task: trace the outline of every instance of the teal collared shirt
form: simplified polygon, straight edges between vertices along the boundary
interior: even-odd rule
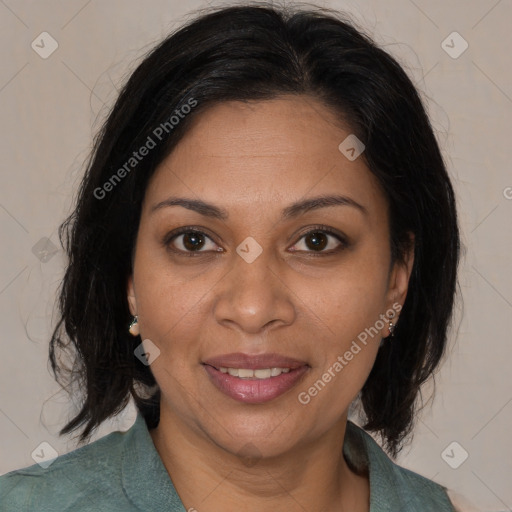
[[[182,503],[155,447],[142,415],[139,411],[132,427],[125,432],[113,432],[85,446],[58,457],[46,470],[38,464],[8,473],[0,477],[0,511],[5,512],[153,512],[187,512]],[[419,475],[394,464],[369,434],[349,421],[343,451],[354,465],[369,468],[370,493],[370,512],[453,512],[453,508],[443,487]]]

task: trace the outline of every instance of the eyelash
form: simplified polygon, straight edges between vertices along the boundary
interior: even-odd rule
[[[213,239],[208,234],[193,227],[186,226],[177,229],[167,234],[162,241],[164,246],[173,252],[181,256],[190,257],[196,257],[212,251],[184,251],[180,249],[176,249],[171,247],[173,241],[179,236],[186,233],[190,233],[203,235],[211,240],[215,243]],[[313,233],[322,233],[333,236],[341,243],[336,249],[332,249],[328,251],[304,251],[314,257],[331,255],[339,252],[349,247],[349,242],[344,236],[328,227],[323,225],[319,225],[312,228],[300,236],[295,244],[296,244],[305,237]],[[293,251],[296,252],[305,252],[303,251]]]

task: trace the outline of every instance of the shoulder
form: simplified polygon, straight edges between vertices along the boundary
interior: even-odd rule
[[[412,471],[402,467],[393,462],[389,457],[370,435],[355,424],[349,422],[349,430],[352,436],[360,446],[360,452],[364,451],[364,457],[369,468],[371,500],[371,511],[376,510],[382,512],[454,512],[453,506],[444,487]]]
[[[121,466],[120,462],[128,432],[115,431],[89,444],[57,457],[46,469],[38,464],[10,472],[0,477],[0,510],[7,512],[13,511],[20,512],[36,511],[40,512],[53,511],[91,511],[101,509],[95,501],[98,496],[109,496],[115,504],[116,493],[122,498]]]
[[[479,512],[479,510],[462,495],[453,490],[449,489],[448,488],[447,493],[454,507],[455,512]]]

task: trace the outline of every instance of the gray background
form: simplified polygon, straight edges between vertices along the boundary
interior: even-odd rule
[[[512,248],[510,223],[512,212],[512,176],[510,170],[510,121],[512,110],[512,88],[510,67],[512,4],[511,0],[447,1],[380,0],[316,2],[321,5],[345,10],[400,60],[424,95],[457,191],[463,240],[468,249],[459,273],[464,309],[459,304],[456,329],[452,332],[449,358],[437,376],[436,399],[421,415],[412,445],[403,450],[398,462],[466,496],[479,510],[496,511],[512,509],[512,444],[510,440],[512,385],[509,369],[512,322]],[[0,474],[35,463],[30,454],[45,440],[61,455],[75,447],[72,438],[57,436],[73,405],[48,373],[47,354],[49,334],[54,321],[54,297],[65,263],[57,237],[57,227],[69,211],[93,137],[124,79],[144,52],[184,21],[191,10],[219,2],[155,0],[148,2],[129,0],[56,1],[0,0],[0,118],[2,122],[0,208],[1,247],[0,260],[0,309],[2,333],[2,356],[0,360]],[[133,421],[135,412],[132,405],[117,419],[104,424],[96,433],[93,440],[115,429],[127,429]],[[40,33],[47,32],[58,42],[58,49],[44,60],[30,45],[34,41],[42,47]],[[466,450],[470,456],[455,470],[440,455],[455,440],[458,444],[448,456],[453,466]],[[456,30],[469,45],[465,52],[454,58],[463,47]],[[45,35],[44,52],[52,47]]]

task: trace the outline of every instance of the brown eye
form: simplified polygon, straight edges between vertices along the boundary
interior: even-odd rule
[[[348,247],[349,245],[346,239],[341,235],[326,228],[321,229],[317,228],[308,232],[303,235],[294,247],[294,251],[324,254],[331,254]]]
[[[310,249],[317,250],[323,250],[328,244],[328,238],[326,234],[322,232],[312,232],[305,236],[306,244]]]
[[[190,255],[194,253],[204,253],[214,251],[214,252],[223,251],[212,240],[209,236],[202,232],[188,228],[183,228],[165,237],[163,244],[171,250],[177,253],[182,253],[186,255]]]
[[[190,232],[182,234],[183,239],[182,240],[183,246],[188,250],[193,251],[201,249],[205,243],[205,239],[204,235],[196,232]]]

